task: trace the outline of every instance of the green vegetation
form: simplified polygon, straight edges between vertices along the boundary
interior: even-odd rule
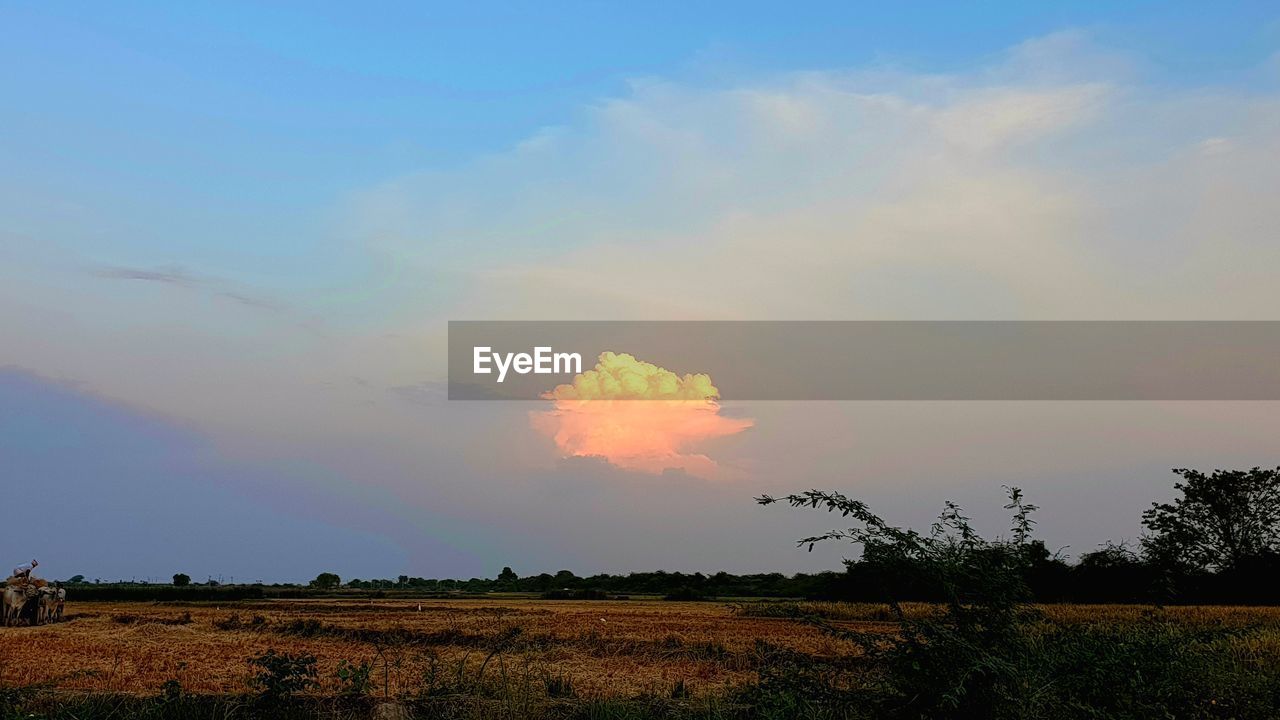
[[[317,685],[317,659],[314,655],[278,653],[274,650],[269,650],[262,655],[248,659],[248,663],[256,669],[250,680],[250,685],[260,692],[260,699],[269,702],[278,702]]]
[[[310,587],[321,590],[330,590],[338,588],[341,584],[340,577],[335,573],[322,572],[310,583]]]
[[[909,613],[897,598],[890,598],[889,608],[901,631],[896,636],[848,629],[815,612],[798,617],[836,636],[856,642],[863,652],[857,663],[810,658],[780,651],[760,671],[760,682],[746,693],[753,706],[764,712],[835,717],[928,718],[1272,718],[1280,696],[1280,650],[1276,628],[1189,628],[1154,614],[1139,622],[1054,624],[1034,608],[1027,580],[1044,555],[1032,536],[1034,510],[1015,487],[1008,492],[1012,520],[1009,538],[986,539],[978,535],[960,509],[949,502],[929,533],[890,526],[861,502],[833,493],[815,490],[779,499],[759,497],[761,504],[784,502],[796,507],[820,508],[854,520],[854,526],[799,541],[806,546],[835,539],[860,545],[863,561],[897,579],[930,588],[942,596],[937,612]]]

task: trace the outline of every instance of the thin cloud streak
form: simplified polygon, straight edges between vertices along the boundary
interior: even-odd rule
[[[226,298],[242,306],[275,313],[284,312],[290,309],[285,303],[232,286],[230,283],[214,277],[195,274],[178,265],[161,266],[153,268],[107,265],[91,268],[90,274],[98,278],[114,280],[153,282],[159,284],[195,290],[203,289],[213,293],[218,297]]]

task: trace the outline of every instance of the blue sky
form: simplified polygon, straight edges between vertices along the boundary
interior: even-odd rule
[[[52,239],[127,262],[164,250],[172,257],[248,273],[245,260],[320,255],[307,272],[333,274],[348,258],[325,255],[317,240],[333,232],[316,219],[343,193],[389,176],[458,164],[507,149],[543,128],[575,122],[585,106],[624,94],[635,78],[659,77],[715,87],[782,72],[884,65],[919,72],[956,72],[980,66],[1025,39],[1076,27],[1142,58],[1152,83],[1251,85],[1280,38],[1274,4],[1233,2],[1206,12],[1202,3],[925,3],[902,7],[886,3],[811,3],[802,7],[765,3],[548,4],[544,3],[384,4],[369,7],[338,3],[129,3],[123,4],[14,2],[3,5],[0,87],[8,106],[0,148],[9,176],[23,179],[6,210],[19,232],[48,234],[38,197],[49,193],[90,209],[96,217],[92,232],[73,224]]]
[[[286,578],[332,569],[344,575],[487,575],[508,564],[521,572],[650,569],[815,569],[837,565],[841,550],[796,557],[789,539],[825,527],[811,518],[759,523],[749,497],[821,484],[856,493],[920,524],[948,497],[997,508],[1001,482],[1023,484],[1038,504],[1064,509],[1041,524],[1051,544],[1075,546],[1136,535],[1141,509],[1168,486],[1168,466],[1270,464],[1280,413],[1271,405],[893,409],[860,405],[737,408],[754,427],[713,447],[742,479],[736,485],[627,472],[596,461],[560,458],[520,408],[456,406],[438,398],[447,319],[1275,319],[1280,129],[1280,13],[1273,3],[891,3],[397,4],[4,3],[0,8],[0,395],[22,410],[0,438],[0,481],[53,477],[84,497],[144,496],[176,466],[182,480],[169,495],[210,506],[209,529],[238,517],[289,539]],[[271,575],[271,562],[245,560],[247,547],[272,544],[270,531],[236,543],[194,542],[166,557],[136,510],[110,511],[58,546],[65,575]],[[116,523],[129,525],[133,553],[68,556]],[[7,526],[0,547],[23,546],[23,528]],[[58,514],[52,497],[38,496],[32,517]],[[302,570],[306,546],[323,547],[325,557]],[[69,427],[85,441],[63,445]]]

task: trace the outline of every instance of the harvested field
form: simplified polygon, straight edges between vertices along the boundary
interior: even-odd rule
[[[252,694],[250,658],[272,651],[315,656],[318,685],[306,692],[316,702],[400,697],[420,704],[453,703],[450,717],[491,717],[501,706],[504,717],[557,717],[555,709],[588,712],[596,703],[674,702],[713,718],[767,673],[776,648],[858,674],[860,650],[851,642],[835,639],[800,619],[817,617],[834,626],[891,635],[898,627],[888,606],[866,603],[761,601],[733,603],[644,600],[557,601],[495,596],[471,599],[248,600],[229,603],[75,603],[65,621],[51,626],[0,628],[0,688],[35,688],[47,702],[73,702],[72,697],[134,698],[147,703],[179,686],[184,696],[232,703],[208,711],[222,713]],[[1280,663],[1280,607],[1154,607],[1122,605],[1041,605],[1041,619],[1026,630],[1040,639],[1051,629],[1097,628],[1094,637],[1130,652],[1135,661],[1160,657],[1161,637],[1184,658],[1201,657],[1192,664],[1209,685],[1198,692],[1231,697],[1239,683],[1270,683],[1269,669]],[[903,606],[908,618],[938,615],[940,606],[916,603]],[[119,706],[95,704],[85,717],[116,716]],[[359,688],[352,684],[351,667],[366,669]],[[1063,660],[1049,651],[1045,661]],[[352,717],[339,712],[315,716]]]
[[[784,618],[748,617],[721,603],[645,601],[554,601],[507,599],[401,601],[254,601],[226,605],[125,603],[80,603],[68,608],[68,620],[56,625],[4,629],[0,655],[0,684],[13,687],[42,683],[61,689],[106,692],[155,693],[166,680],[176,680],[188,691],[200,693],[243,693],[250,670],[246,660],[269,650],[317,656],[322,693],[342,690],[336,674],[340,662],[371,662],[379,692],[385,679],[391,693],[417,694],[430,684],[479,684],[515,674],[553,685],[566,683],[578,697],[667,696],[679,682],[693,696],[717,693],[752,680],[757,640],[811,655],[830,656],[856,653],[851,645]],[[858,625],[892,631],[893,624],[869,618]],[[39,664],[21,661],[40,656]]]

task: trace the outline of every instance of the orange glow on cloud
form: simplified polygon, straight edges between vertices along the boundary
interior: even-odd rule
[[[531,415],[534,427],[552,436],[563,457],[599,457],[620,468],[657,474],[669,469],[679,469],[697,477],[712,479],[722,475],[719,465],[709,457],[694,451],[695,446],[706,440],[735,434],[752,426],[752,420],[722,417],[719,413],[719,393],[707,374],[687,374],[682,376],[624,353],[604,352],[594,369],[577,375],[572,383],[561,385],[543,396],[555,402],[552,410]]]

